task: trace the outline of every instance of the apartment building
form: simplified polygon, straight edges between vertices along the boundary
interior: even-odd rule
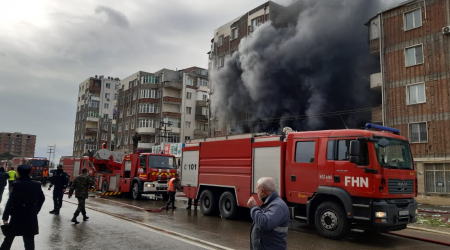
[[[115,145],[115,140],[114,136],[116,108],[120,81],[118,78],[99,76],[96,75],[85,80],[79,84],[79,88],[77,104],[73,150],[73,156],[81,156],[91,150],[96,150],[100,149],[102,144],[107,141],[108,147],[114,149]]]
[[[9,153],[15,156],[22,157],[34,157],[36,140],[36,135],[24,134],[17,132],[12,133],[8,132],[0,132],[0,154]]]
[[[132,151],[132,138],[137,131],[141,137],[138,147],[150,152],[153,146],[165,143],[183,143],[195,138],[202,138],[208,135],[209,100],[208,73],[206,69],[193,67],[183,70],[175,70],[163,69],[153,73],[139,71],[122,80],[119,92],[117,131],[117,151],[128,152]]]
[[[382,102],[379,107],[373,110],[372,117],[373,122],[400,129],[402,135],[410,141],[414,159],[417,168],[418,190],[420,194],[435,194],[450,193],[450,133],[449,129],[450,123],[450,0],[410,0],[381,12],[367,22],[369,37],[370,53],[380,60],[380,72],[370,77],[370,86],[373,91],[377,91],[382,96]],[[421,196],[417,199],[430,199],[430,196]]]
[[[225,58],[229,56],[238,49],[241,39],[242,39],[250,35],[257,27],[266,22],[271,21],[276,26],[280,26],[284,24],[283,15],[288,9],[284,6],[280,5],[271,1],[268,1],[225,24],[214,30],[214,36],[211,42],[211,50],[208,52],[209,56],[209,61],[208,68],[210,72],[213,70],[224,66]],[[223,136],[233,132],[226,120],[220,120],[212,113],[211,130],[211,136]],[[214,83],[212,82],[210,87],[211,95],[214,96]],[[251,114],[241,114],[239,116],[248,120]]]

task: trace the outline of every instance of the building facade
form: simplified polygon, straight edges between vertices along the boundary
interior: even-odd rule
[[[184,70],[175,70],[163,69],[153,73],[141,71],[135,73],[121,81],[121,86],[119,90],[118,115],[116,135],[117,139],[117,151],[131,152],[133,145],[132,138],[136,132],[142,137],[137,146],[151,152],[153,146],[165,143],[183,143],[192,139],[206,137],[208,128],[209,102],[208,73],[206,69],[192,67]]]
[[[0,154],[9,153],[15,156],[22,157],[34,157],[36,141],[36,135],[24,134],[17,132],[12,133],[6,132],[0,132]]]
[[[79,84],[79,91],[78,95],[74,137],[73,152],[73,156],[81,156],[91,150],[96,150],[100,149],[102,145],[106,140],[109,148],[115,148],[115,140],[114,136],[116,109],[120,81],[119,78],[96,76],[87,79]]]
[[[450,29],[450,0],[413,0],[405,2],[390,9],[381,12],[366,23],[369,29],[369,35],[370,53],[380,60],[380,72],[371,76],[370,86],[372,90],[379,92],[382,98],[382,103],[373,110],[372,117],[373,122],[400,129],[402,135],[410,141],[415,163],[417,168],[418,190],[420,194],[435,194],[450,193],[450,133],[448,129],[450,125],[450,32],[444,32]]]
[[[214,30],[214,36],[211,42],[211,49],[208,53],[209,57],[209,61],[208,68],[210,73],[219,68],[224,66],[225,58],[233,54],[237,49],[242,39],[250,35],[259,26],[269,21],[275,26],[283,25],[282,13],[286,11],[286,7],[275,3],[271,1],[269,1],[257,7]],[[221,118],[216,117],[215,114],[211,114],[213,118],[210,123],[210,132],[211,136],[222,136],[233,133],[232,129],[229,122],[227,122],[230,118],[221,117]],[[243,120],[247,120],[251,119],[251,114],[240,114],[239,117],[235,117],[234,119]],[[213,100],[214,90],[214,83],[211,81],[211,94]]]

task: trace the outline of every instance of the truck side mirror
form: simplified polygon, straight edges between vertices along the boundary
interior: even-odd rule
[[[384,147],[383,148],[388,146],[389,145],[389,141],[384,138],[382,138],[379,142],[378,140],[378,144],[380,147]]]
[[[352,140],[350,143],[349,155],[350,154],[349,160],[351,163],[358,164],[360,161],[359,157],[360,153],[360,142],[357,140]]]

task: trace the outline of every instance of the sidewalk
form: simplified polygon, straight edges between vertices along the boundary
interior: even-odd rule
[[[436,233],[448,234],[450,236],[450,206],[438,206],[422,204],[418,205],[419,214],[417,222],[408,226],[409,228],[414,229],[421,229],[425,230],[436,231]],[[449,214],[437,213],[435,212],[440,212],[449,213]],[[423,211],[431,211],[428,213]]]

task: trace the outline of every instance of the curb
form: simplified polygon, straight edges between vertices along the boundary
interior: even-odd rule
[[[407,226],[407,229],[410,229],[419,231],[423,231],[433,233],[437,233],[445,235],[449,235],[450,237],[450,233],[446,232],[442,232],[442,231],[435,230],[424,228],[417,227],[411,226]]]
[[[168,230],[158,227],[147,224],[131,219],[127,218],[123,216],[104,211],[101,210],[87,205],[85,205],[85,207],[97,212],[109,215],[110,216],[140,225],[160,232],[174,236],[175,236],[200,244],[213,248],[217,249],[226,250],[233,250],[232,248],[228,248],[220,245],[209,242],[193,237],[183,234]],[[79,204],[74,202],[65,200],[64,202],[70,203],[75,205]],[[51,196],[47,195],[45,196],[49,197]]]

